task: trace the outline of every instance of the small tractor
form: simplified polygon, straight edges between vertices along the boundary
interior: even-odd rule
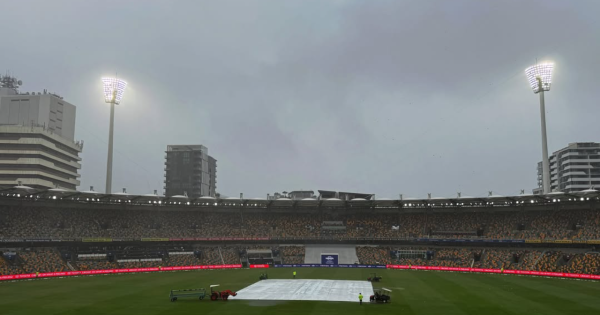
[[[379,277],[375,274],[377,273],[373,273],[369,274],[371,275],[367,280],[367,281],[374,282],[380,282],[382,278],[382,277],[379,276]]]
[[[370,303],[390,303],[391,301],[391,290],[384,288],[380,288],[382,289],[376,289],[373,296],[372,294],[370,297]]]
[[[219,290],[215,288],[220,286],[218,285],[210,285],[210,297],[211,301],[215,301],[219,299],[222,299],[223,301],[227,301],[229,296],[235,296],[238,294],[237,293],[230,290],[218,291]]]
[[[260,275],[259,280],[267,280],[268,278],[268,274],[266,273],[264,273]]]

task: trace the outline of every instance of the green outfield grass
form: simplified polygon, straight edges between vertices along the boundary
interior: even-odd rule
[[[244,301],[212,302],[208,300],[183,299],[173,303],[168,300],[169,289],[206,288],[211,284],[221,284],[222,289],[239,290],[257,281],[259,274],[266,270],[204,270],[200,271],[90,276],[0,283],[0,315],[23,314],[178,314],[334,314],[476,314],[480,315],[497,314],[543,314],[547,315],[584,314],[600,314],[600,282],[507,275],[477,274],[425,271],[385,270],[378,271],[384,280],[378,285],[393,289],[392,304],[379,305],[342,302],[314,302],[298,301],[274,302]],[[372,270],[332,268],[298,268],[298,278],[364,280]],[[270,279],[291,278],[292,269],[268,269]]]

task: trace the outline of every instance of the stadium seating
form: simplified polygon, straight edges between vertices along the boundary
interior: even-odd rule
[[[390,264],[394,263],[390,254],[391,247],[379,247],[371,246],[367,247],[363,246],[359,246],[357,249],[357,254],[360,263],[365,264],[376,264],[381,265]]]
[[[19,258],[22,259],[23,263],[22,267],[24,271],[28,273],[43,272],[49,272],[68,271],[69,268],[64,260],[62,259],[57,251],[53,249],[37,249],[33,250],[22,251],[18,253]]]
[[[0,255],[0,275],[9,275],[20,274],[25,273],[22,268],[16,265],[11,264],[2,257]]]
[[[537,250],[501,249],[488,248],[482,249],[431,247],[357,246],[356,250],[361,264],[395,264],[433,266],[486,268],[507,270],[511,269],[593,274],[600,274],[600,252],[568,252],[552,250],[544,251]],[[202,252],[201,259],[192,254],[171,255],[167,258],[158,261],[112,262],[105,260],[80,260],[72,265],[78,270],[94,270],[101,269],[204,265],[235,264],[240,263],[239,246],[225,247],[206,247],[198,248]],[[55,249],[47,248],[35,250],[23,250],[17,252],[22,264],[11,264],[0,258],[0,275],[6,275],[24,273],[68,271],[68,266]],[[280,246],[283,263],[288,264],[300,264],[304,262],[304,246]],[[416,258],[399,258],[391,254],[395,251],[432,252],[431,260],[424,257]],[[481,257],[480,261],[474,261],[477,256]],[[260,245],[256,248],[265,248]]]
[[[42,239],[80,242],[90,238],[115,239],[143,244],[133,246],[121,247],[112,242],[110,247],[87,247],[63,249],[74,257],[68,264],[57,248],[17,249],[16,260],[10,262],[0,258],[0,274],[7,274],[121,268],[200,265],[239,264],[247,258],[245,251],[253,249],[273,250],[271,260],[276,259],[286,264],[299,264],[305,261],[305,246],[249,245],[188,245],[171,248],[146,246],[141,240],[164,240],[174,238],[266,238],[276,243],[280,240],[301,244],[306,240],[345,240],[359,244],[363,240],[383,240],[388,241],[419,238],[448,238],[515,239],[528,241],[517,249],[487,247],[477,248],[443,247],[433,241],[431,246],[359,246],[355,250],[361,264],[408,264],[417,265],[551,271],[598,274],[600,266],[600,255],[588,248],[600,240],[600,212],[592,209],[570,210],[482,212],[377,213],[315,212],[308,213],[294,212],[241,212],[189,211],[182,209],[172,209],[165,211],[155,208],[148,210],[141,208],[129,211],[108,209],[46,207],[28,206],[0,206],[0,240]],[[558,243],[590,244],[587,249],[527,248],[553,239]],[[392,251],[415,251],[422,254],[393,256]],[[108,262],[109,251],[114,257],[115,262]],[[90,253],[102,254],[98,257],[88,257]],[[77,254],[84,254],[80,260]]]
[[[521,270],[534,270],[535,267],[537,263],[540,259],[543,253],[543,251],[535,250],[530,250],[526,251],[522,259],[520,264]]]
[[[239,248],[237,247],[227,246],[223,246],[221,247],[220,248],[220,253],[222,257],[222,264],[240,264]]]
[[[163,266],[188,266],[201,265],[201,262],[195,255],[191,254],[185,254],[183,255],[169,255],[169,258],[167,259],[163,262]]]
[[[281,245],[280,250],[282,257],[282,262],[285,264],[304,264],[305,248],[304,246],[282,246]]]
[[[190,211],[152,211],[146,210],[128,211],[84,209],[72,209],[0,206],[0,239],[50,238],[54,239],[93,238],[117,238],[121,239],[211,237],[268,237],[272,239],[356,239],[371,238],[400,239],[425,237],[440,238],[470,238],[556,240],[600,240],[600,213],[594,210],[543,211],[489,213],[481,212],[467,213],[393,214],[351,214],[257,213],[247,214],[226,212],[222,213]],[[323,229],[322,223],[326,221],[341,222],[341,229]]]
[[[537,271],[546,271],[553,272],[557,271],[558,267],[557,263],[562,254],[561,252],[555,251],[545,251],[538,260],[538,261],[535,265],[532,270]]]
[[[78,270],[95,270],[112,269],[119,268],[118,264],[113,262],[110,262],[106,260],[86,260],[84,261],[78,261],[76,264]]]
[[[419,248],[424,251],[429,250],[435,253],[430,261],[424,258],[397,258],[390,255],[390,251],[401,250],[407,251],[420,249],[413,247],[368,247],[358,246],[356,250],[362,264],[394,264],[411,265],[484,268],[509,270],[510,269],[541,271],[551,271],[592,274],[600,274],[600,253],[570,253],[559,251],[517,250],[487,248],[482,251],[463,248]],[[565,256],[572,256],[566,264],[559,266],[560,261]],[[475,255],[481,253],[481,261],[475,262]],[[520,257],[517,262],[514,257]]]
[[[560,267],[558,271],[561,272],[571,273],[592,274],[600,274],[600,253],[585,253],[576,255],[566,264]]]
[[[514,252],[510,250],[501,250],[497,249],[495,250],[485,250],[481,253],[483,255],[480,267],[482,268],[505,269],[510,269],[511,261],[513,257]]]
[[[118,268],[150,268],[154,267],[155,268],[163,265],[164,264],[160,261],[142,261],[138,262],[119,262],[118,264]]]

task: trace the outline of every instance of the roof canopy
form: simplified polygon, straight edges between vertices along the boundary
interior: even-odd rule
[[[260,198],[243,199],[232,197],[222,199],[206,196],[198,198],[191,198],[182,195],[168,196],[160,196],[153,194],[145,194],[139,195],[123,193],[104,194],[96,191],[73,191],[59,188],[45,189],[40,189],[24,186],[5,187],[0,187],[0,197],[17,198],[36,198],[66,200],[85,202],[116,203],[164,205],[179,205],[203,207],[225,207],[229,206],[244,207],[279,207],[284,208],[307,207],[348,208],[401,208],[452,207],[498,207],[516,205],[522,205],[541,204],[559,202],[576,202],[600,200],[600,191],[593,189],[570,193],[560,192],[554,192],[544,195],[525,194],[510,196],[493,195],[482,197],[463,196],[451,198],[438,197],[432,198],[375,199],[369,199],[358,197],[347,200],[333,197],[329,198],[306,198],[299,200],[292,200],[288,198],[282,198],[271,200]]]

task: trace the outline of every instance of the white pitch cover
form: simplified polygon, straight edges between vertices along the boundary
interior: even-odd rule
[[[373,294],[373,288],[371,283],[367,281],[335,280],[297,279],[289,280],[274,279],[259,281],[237,292],[237,297],[230,296],[229,299],[240,300],[292,300],[325,301],[358,302],[358,296],[360,293],[367,298],[362,301],[368,301],[368,297]]]

